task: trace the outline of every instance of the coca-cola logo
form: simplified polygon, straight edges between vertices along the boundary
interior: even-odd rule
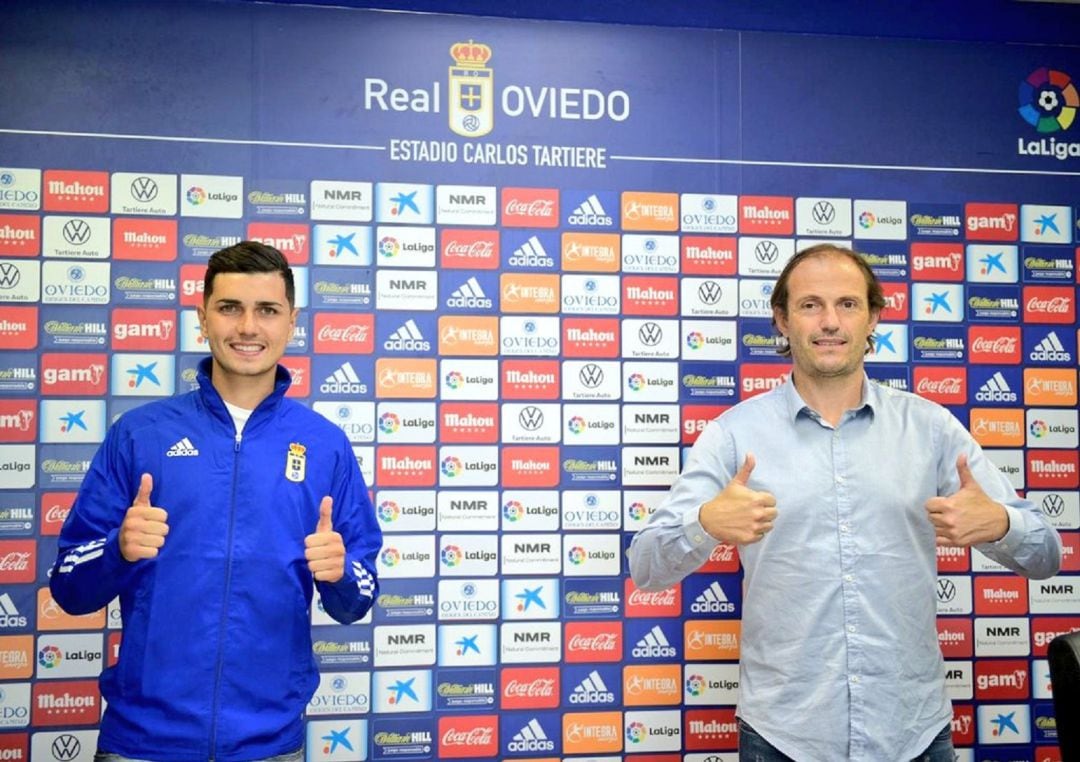
[[[655,606],[660,607],[676,605],[675,592],[674,588],[669,588],[661,591],[651,591],[635,590],[628,596],[627,603],[632,606]]]
[[[962,387],[961,380],[957,377],[947,377],[949,378],[935,379],[923,378],[919,380],[916,391],[920,394],[930,394],[953,395],[960,394]]]
[[[571,637],[567,645],[568,649],[574,651],[607,652],[614,652],[618,646],[618,639],[613,633],[602,633],[592,636],[585,636],[577,634]]]
[[[494,243],[490,241],[477,240],[470,242],[462,242],[456,241],[447,245],[446,250],[446,255],[464,258],[486,259],[493,256],[494,248]]]
[[[1017,347],[1018,341],[1016,337],[999,337],[992,339],[977,337],[972,343],[971,348],[973,353],[996,354],[1001,354],[1005,355],[1015,353]]]
[[[318,341],[365,343],[368,339],[369,327],[361,324],[351,324],[346,326],[338,327],[327,325],[322,326],[317,335]]]
[[[504,686],[504,695],[508,697],[526,698],[531,697],[550,697],[554,695],[555,687],[555,681],[551,678],[537,678],[531,681],[520,681],[516,679],[511,680]]]
[[[442,737],[442,746],[484,746],[492,743],[493,737],[493,732],[491,728],[487,727],[481,727],[464,731],[455,729],[448,729]]]
[[[43,520],[47,523],[63,523],[70,511],[70,507],[65,507],[53,504],[47,509]]]
[[[528,202],[517,200],[512,200],[508,202],[505,208],[506,215],[512,215],[534,217],[554,217],[554,201],[547,199],[539,199]]]
[[[1037,297],[1032,297],[1027,304],[1027,310],[1030,312],[1037,312],[1049,314],[1065,314],[1069,311],[1070,299],[1063,296],[1059,296],[1048,299],[1041,299]]]
[[[23,572],[28,571],[30,567],[31,553],[19,551],[10,551],[0,559],[0,572],[7,571],[17,572],[21,571]]]

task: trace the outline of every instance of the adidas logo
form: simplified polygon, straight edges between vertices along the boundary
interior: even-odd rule
[[[191,457],[199,455],[199,451],[187,437],[184,437],[169,448],[165,455],[168,457]]]
[[[554,750],[554,742],[548,738],[543,728],[534,717],[519,731],[513,737],[507,747],[509,752],[550,752]]]
[[[1018,399],[1018,395],[1012,391],[1002,373],[998,371],[982,385],[976,393],[975,399],[980,402],[989,402],[1016,403]]]
[[[613,222],[612,218],[607,214],[597,196],[592,194],[572,212],[568,219],[568,223],[572,225],[601,226],[612,226]]]
[[[388,351],[427,352],[431,350],[431,344],[425,338],[413,319],[409,319],[384,341],[383,346]]]
[[[511,266],[520,267],[553,268],[555,264],[553,259],[547,253],[538,237],[533,235],[523,244],[515,250],[507,262]]]
[[[319,387],[320,392],[331,394],[366,394],[368,390],[367,384],[362,383],[350,362],[346,361],[325,380]]]
[[[1030,352],[1029,357],[1032,361],[1053,362],[1063,362],[1072,363],[1072,354],[1067,352],[1055,332],[1052,331]]]
[[[696,613],[732,613],[735,607],[728,599],[723,589],[718,582],[714,580],[709,587],[702,591],[691,605],[691,612]]]
[[[451,294],[446,303],[448,307],[472,309],[490,309],[494,306],[492,300],[487,297],[474,275]]]
[[[609,690],[598,671],[593,670],[573,691],[569,697],[569,704],[587,704],[614,703],[615,699],[613,692]]]
[[[6,628],[25,627],[27,624],[27,618],[20,613],[8,593],[0,594],[0,628]]]
[[[659,625],[655,625],[646,635],[639,640],[631,652],[632,656],[638,658],[671,658],[677,655],[676,650],[670,643]]]

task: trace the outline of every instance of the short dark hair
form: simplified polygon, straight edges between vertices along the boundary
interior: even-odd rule
[[[257,241],[243,241],[215,252],[209,259],[204,279],[204,305],[208,302],[212,292],[214,278],[221,273],[267,273],[280,272],[284,280],[287,300],[290,308],[295,307],[295,288],[293,274],[284,255],[276,248]]]
[[[830,243],[824,243],[807,248],[795,254],[786,265],[774,286],[770,299],[770,304],[773,310],[772,326],[779,332],[775,317],[777,311],[786,316],[789,296],[789,280],[794,269],[802,262],[813,257],[836,256],[846,258],[855,264],[865,278],[867,285],[867,299],[870,311],[879,313],[886,305],[882,287],[876,275],[861,255],[851,249]],[[777,353],[785,357],[791,354],[790,347],[785,340],[777,349]],[[867,339],[868,347],[867,352],[874,351],[873,337],[869,335]]]

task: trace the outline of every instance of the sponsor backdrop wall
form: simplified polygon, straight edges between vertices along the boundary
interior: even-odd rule
[[[1060,576],[1029,584],[969,551],[940,551],[939,622],[961,760],[1058,759],[1045,648],[1051,636],[1080,628],[1076,282],[1080,158],[1077,48],[828,37],[404,15],[321,7],[146,4],[49,13],[10,7],[0,28],[0,753],[3,759],[90,760],[101,708],[95,675],[113,664],[121,636],[117,606],[80,618],[59,612],[46,587],[60,525],[108,423],[136,405],[191,389],[194,367],[206,352],[194,318],[207,256],[245,237],[277,245],[295,266],[302,318],[284,361],[295,377],[291,395],[339,424],[353,442],[385,532],[379,604],[363,623],[336,626],[315,606],[311,619],[322,682],[308,709],[309,760],[457,759],[734,760],[741,598],[737,552],[726,546],[676,590],[643,594],[628,581],[624,551],[677,474],[682,456],[706,422],[728,406],[779,383],[789,367],[775,356],[767,303],[774,278],[797,249],[823,239],[858,248],[885,282],[888,299],[868,369],[876,380],[944,403],[970,428],[1005,474],[1063,531],[1066,555]]]

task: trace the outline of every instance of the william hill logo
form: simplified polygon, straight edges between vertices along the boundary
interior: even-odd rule
[[[598,89],[554,86],[507,85],[497,92],[494,85],[494,71],[487,65],[493,54],[488,45],[470,40],[453,44],[449,51],[454,63],[449,67],[446,109],[450,131],[465,138],[478,138],[488,134],[493,130],[496,109],[507,117],[577,121],[625,121],[630,115],[630,96],[623,90],[602,91]],[[368,110],[420,113],[443,113],[443,87],[437,80],[423,87],[402,87],[381,78],[367,77],[364,81],[364,108]]]

